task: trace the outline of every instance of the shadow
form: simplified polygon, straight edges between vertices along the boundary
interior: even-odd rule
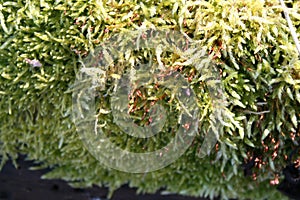
[[[47,169],[39,170],[28,170],[29,167],[34,166],[34,163],[29,161],[25,161],[22,155],[17,161],[19,166],[17,170],[10,161],[6,164],[0,173],[0,200],[74,200],[107,200],[106,197],[109,189],[97,187],[77,189],[70,187],[64,180],[43,180],[39,178],[48,171]],[[177,195],[166,195],[154,194],[136,195],[136,190],[127,186],[124,186],[115,192],[111,200],[182,200],[209,200],[205,198],[196,198]]]

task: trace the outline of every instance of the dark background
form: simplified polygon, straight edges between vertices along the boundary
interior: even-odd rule
[[[95,187],[87,189],[75,189],[69,186],[65,181],[59,180],[43,180],[39,178],[48,170],[39,170],[33,171],[27,169],[34,163],[24,160],[24,157],[20,157],[17,162],[19,166],[17,170],[10,161],[4,167],[0,173],[0,200],[106,200],[106,196],[108,192],[108,188],[103,188]],[[195,198],[177,195],[162,195],[158,194],[136,195],[134,189],[124,186],[115,192],[111,200],[208,200],[205,198]]]

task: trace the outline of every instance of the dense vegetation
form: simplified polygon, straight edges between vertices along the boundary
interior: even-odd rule
[[[46,0],[12,1],[0,0],[0,144],[1,166],[10,158],[15,159],[21,153],[40,164],[38,168],[49,167],[53,170],[43,178],[60,178],[66,180],[75,187],[96,185],[109,186],[111,193],[125,183],[137,188],[137,192],[154,192],[162,188],[167,193],[175,193],[194,196],[219,196],[223,198],[282,199],[274,184],[283,179],[282,169],[288,162],[287,156],[297,147],[300,135],[300,61],[286,21],[282,14],[282,8],[277,0],[219,0],[197,1],[182,0],[158,1],[142,1],[126,0],[120,1],[82,0],[54,1]],[[178,72],[187,79],[195,93],[201,117],[196,137],[184,155],[175,162],[160,170],[141,174],[126,173],[105,167],[87,151],[76,130],[72,117],[72,94],[76,77],[90,53],[95,51],[99,45],[113,37],[131,31],[140,34],[140,27],[170,30],[182,33],[202,49],[206,49],[206,54],[211,58],[214,68],[218,73],[226,107],[222,111],[222,127],[212,127],[218,124],[212,122],[211,114],[215,112],[216,106],[211,89],[216,87],[208,84],[211,77],[207,77],[186,59],[173,52],[163,52],[158,56],[159,47],[128,52],[124,57],[125,65],[119,68],[107,67],[102,80],[104,87],[99,89],[98,109],[106,111],[99,114],[99,123],[104,124],[103,129],[120,147],[139,152],[145,150],[142,145],[146,143],[149,151],[166,145],[170,138],[170,133],[176,126],[179,101],[171,101],[171,92],[159,87],[140,88],[140,94],[135,93],[134,101],[139,107],[130,114],[136,118],[136,124],[146,125],[150,118],[141,118],[152,103],[143,97],[162,100],[162,105],[167,111],[166,124],[159,135],[153,139],[137,139],[127,135],[113,123],[109,98],[117,77],[122,75],[126,69],[131,69],[139,62],[152,61],[154,67],[162,63],[170,70]],[[208,129],[214,129],[218,141],[210,155],[200,159],[198,153]],[[300,1],[288,2],[290,15],[298,34],[300,30]],[[254,167],[250,170],[243,170],[246,163],[253,161],[252,157],[256,158]]]

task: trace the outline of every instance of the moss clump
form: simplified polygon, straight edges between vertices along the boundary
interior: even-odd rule
[[[2,165],[10,158],[16,158],[19,153],[26,154],[28,158],[40,163],[41,167],[51,167],[52,171],[44,178],[61,178],[76,186],[106,185],[113,191],[125,183],[138,188],[138,192],[154,192],[161,188],[169,192],[194,196],[219,196],[223,198],[278,199],[280,195],[269,182],[274,179],[281,178],[281,169],[287,164],[286,156],[298,145],[300,108],[299,81],[300,62],[280,6],[276,0],[258,1],[253,0],[237,1],[232,0],[186,1],[91,1],[1,1],[0,6],[0,150]],[[170,69],[177,71],[188,80],[197,97],[199,109],[203,117],[199,123],[198,132],[193,144],[182,157],[167,167],[157,171],[144,174],[130,174],[107,168],[99,163],[85,148],[77,133],[71,118],[72,110],[72,86],[81,67],[82,61],[102,43],[115,35],[138,30],[140,26],[161,28],[183,32],[201,47],[205,48],[215,64],[228,105],[223,113],[225,117],[224,126],[219,134],[216,149],[207,157],[200,159],[197,154],[207,131],[211,126],[210,114],[214,111],[214,106],[206,78],[193,65],[185,64],[185,60],[174,53],[166,52],[161,53],[161,62]],[[155,48],[151,50],[143,49],[137,52],[129,52],[124,68],[107,68],[104,89],[98,93],[102,95],[108,94],[114,83],[116,74],[120,75],[133,64],[139,61],[151,61],[159,67],[159,61],[155,56],[150,59],[149,54],[156,55],[159,49]],[[110,132],[112,140],[122,147],[142,152],[141,146],[132,145],[138,141],[124,134],[112,121],[112,114],[99,114],[99,122],[106,122],[106,130]],[[179,103],[170,101],[171,92],[162,89],[150,90],[146,88],[141,91],[142,95],[161,98],[167,111],[176,111]],[[156,140],[146,141],[150,151],[163,146],[168,139],[169,128],[174,128],[176,119],[174,115],[166,118],[166,127]],[[254,155],[258,155],[257,167],[253,169],[256,181],[244,176],[240,165],[250,159]],[[291,17],[299,35],[299,1],[292,1],[290,5]],[[111,108],[107,98],[98,98],[97,105],[108,112]],[[132,115],[140,119],[148,105],[146,101],[145,105],[134,111]],[[136,97],[132,102],[141,105],[144,99]],[[142,126],[149,119],[135,121]],[[180,68],[174,63],[181,63]],[[132,142],[130,147],[126,141]]]

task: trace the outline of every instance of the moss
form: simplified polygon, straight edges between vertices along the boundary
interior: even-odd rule
[[[167,192],[195,196],[219,196],[223,198],[256,199],[274,199],[283,198],[269,182],[277,176],[282,180],[281,171],[287,162],[285,158],[295,147],[299,138],[299,115],[300,111],[299,78],[299,58],[278,2],[274,0],[260,1],[249,0],[241,1],[210,0],[206,1],[92,1],[2,1],[0,5],[0,134],[0,151],[2,166],[9,157],[15,159],[20,153],[37,162],[43,167],[49,167],[53,170],[43,177],[48,178],[62,178],[77,187],[81,186],[102,185],[109,186],[112,191],[127,183],[132,187],[138,188],[138,192],[154,192],[162,188]],[[130,174],[107,168],[99,163],[85,148],[78,134],[71,118],[72,110],[72,86],[85,58],[101,44],[116,34],[126,33],[127,30],[135,31],[142,25],[173,30],[182,32],[207,49],[207,53],[212,58],[219,73],[222,87],[228,104],[225,111],[225,125],[220,133],[216,149],[207,157],[200,159],[197,155],[210,124],[209,116],[214,110],[207,80],[194,66],[186,64],[177,69],[175,63],[185,63],[176,53],[161,53],[162,62],[172,70],[176,70],[188,79],[197,97],[200,111],[204,117],[199,122],[198,132],[192,145],[182,157],[167,167],[157,171],[143,174]],[[111,133],[111,139],[126,147],[126,141],[131,141],[133,145],[139,141],[126,135],[113,123],[111,114],[104,114],[99,117],[99,122],[106,122],[106,131]],[[175,125],[176,118],[170,116],[161,135],[155,139],[147,141],[153,150],[164,145],[169,132]],[[124,68],[109,68],[106,73],[105,88],[99,93],[105,96],[114,85],[114,74],[122,74],[130,65],[130,61]],[[255,154],[259,154],[259,161],[253,171],[256,175],[256,181],[244,176],[241,164],[250,159]],[[178,108],[176,101],[169,103],[168,91],[144,89],[145,96],[151,90],[150,97],[159,97],[165,93],[164,105],[169,111]],[[145,51],[156,55],[158,49],[130,53],[128,59],[150,61]],[[299,2],[293,1],[291,11],[291,16],[299,34]],[[105,110],[111,110],[109,101],[105,97],[97,103]],[[131,145],[130,150],[141,151],[141,146]],[[138,118],[144,114],[142,108],[134,113]],[[154,65],[159,64],[159,60],[153,58]],[[38,62],[37,66],[32,64],[33,59]],[[136,103],[144,103],[140,98]],[[146,121],[136,121],[142,124]]]

